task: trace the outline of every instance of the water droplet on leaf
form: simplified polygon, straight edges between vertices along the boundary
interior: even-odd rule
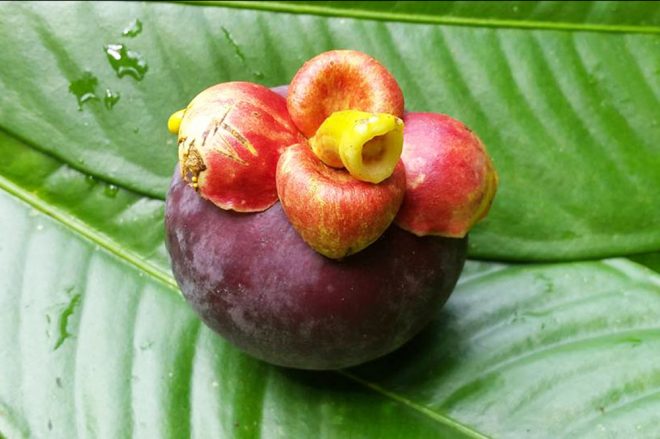
[[[106,108],[108,109],[112,109],[117,102],[118,102],[120,98],[120,94],[116,92],[112,92],[110,89],[106,89],[104,99],[104,103]]]
[[[134,37],[138,35],[142,32],[142,22],[138,19],[134,19],[136,20],[131,21],[127,27],[123,30],[122,35],[125,36],[130,37]]]
[[[118,77],[122,78],[124,76],[128,75],[139,81],[143,79],[148,69],[148,65],[140,53],[134,51],[128,50],[124,44],[107,44],[104,48],[108,60],[111,66],[116,73]]]
[[[85,103],[98,98],[95,93],[95,89],[98,84],[98,79],[87,70],[79,79],[72,81],[69,85],[69,92],[75,95],[78,105],[78,110],[82,112],[82,105]]]
[[[105,195],[109,196],[109,197],[113,198],[117,195],[118,189],[118,187],[117,186],[113,184],[110,184],[106,186],[104,191]]]
[[[69,302],[59,315],[58,324],[59,332],[59,336],[53,350],[59,349],[66,340],[72,336],[68,329],[69,321],[81,299],[81,294],[76,294],[71,297]]]

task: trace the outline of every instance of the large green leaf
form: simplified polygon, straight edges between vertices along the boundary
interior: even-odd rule
[[[621,260],[540,266],[508,266],[470,262],[458,287],[436,322],[411,344],[387,358],[353,370],[336,373],[298,372],[265,365],[238,352],[200,324],[170,281],[151,276],[132,261],[80,236],[74,226],[48,217],[6,194],[0,194],[0,224],[13,230],[0,235],[0,419],[0,434],[8,438],[33,437],[279,437],[480,437],[487,436],[581,437],[602,435],[652,437],[660,420],[660,329],[656,326],[660,308],[660,277],[633,263]]]
[[[116,4],[111,8],[99,3],[47,4],[0,4],[0,60],[5,67],[0,72],[0,127],[75,168],[141,194],[163,199],[175,158],[174,143],[164,130],[165,118],[203,88],[219,81],[243,79],[274,85],[286,82],[307,57],[332,47],[352,47],[370,52],[390,67],[400,81],[411,109],[447,112],[465,121],[479,133],[491,151],[501,176],[501,187],[490,217],[472,233],[471,256],[488,258],[554,260],[657,251],[660,246],[660,172],[658,109],[660,92],[660,40],[653,26],[650,34],[589,32],[579,28],[564,31],[444,26],[374,21],[171,4]],[[149,67],[143,80],[117,77],[104,50],[104,45],[121,42],[142,55]],[[97,77],[96,94],[101,98],[107,89],[120,94],[120,101],[109,111],[100,99],[83,103],[81,112],[69,84]],[[140,19],[144,30],[134,38],[122,37],[122,31],[133,19]],[[634,6],[650,17],[658,16],[658,4],[647,3]],[[623,22],[639,30],[638,18]]]
[[[163,224],[164,204],[162,200],[148,198],[77,171],[68,165],[29,146],[4,132],[0,131],[0,156],[5,157],[0,163],[0,188],[11,193],[60,221],[67,224],[79,234],[140,266],[144,270],[162,279],[170,276],[169,258],[165,249]]]
[[[213,3],[229,7],[243,7],[284,12],[303,12],[313,14],[423,23],[432,23],[481,26],[595,30],[613,32],[657,32],[657,27],[660,23],[660,8],[651,8],[645,2],[637,1],[618,2],[614,1],[361,1],[349,2],[321,1],[307,2],[298,0],[273,2],[213,1]]]

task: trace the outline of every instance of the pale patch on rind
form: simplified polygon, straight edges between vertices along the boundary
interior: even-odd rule
[[[409,188],[414,189],[415,189],[422,184],[423,184],[426,178],[426,174],[418,174],[415,178],[414,180],[409,183]]]

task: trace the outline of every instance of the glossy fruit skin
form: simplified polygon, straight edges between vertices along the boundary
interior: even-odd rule
[[[360,364],[393,351],[419,332],[437,313],[452,291],[465,261],[467,240],[432,237],[419,238],[396,227],[390,227],[378,241],[363,251],[341,261],[329,260],[311,249],[291,226],[279,203],[264,212],[245,214],[222,210],[200,197],[175,174],[167,199],[165,219],[167,246],[171,256],[173,273],[186,299],[206,324],[242,350],[255,357],[277,365],[306,369],[336,369]]]
[[[476,223],[487,215],[496,192],[498,183],[498,177],[492,161],[480,139],[469,128],[459,121],[445,114],[409,112],[404,117],[404,139],[401,159],[405,165],[407,186],[403,203],[395,220],[396,224],[406,230],[419,236],[432,235],[450,237],[464,237]]]
[[[228,82],[212,86],[198,94],[186,108],[178,132],[179,158],[186,179],[198,189],[200,195],[222,208],[243,212],[261,211],[269,207],[277,201],[275,182],[276,165],[280,155],[285,148],[304,139],[287,113],[286,99],[262,85],[246,82]]]
[[[292,119],[302,133],[308,138],[314,135],[324,120],[334,112],[344,110],[358,110],[373,113],[387,113],[402,118],[404,109],[404,99],[403,94],[394,76],[379,62],[367,54],[354,50],[333,50],[322,53],[307,61],[297,72],[289,85],[287,97],[287,107]]]
[[[277,189],[281,205],[292,225],[312,248],[329,258],[340,259],[363,250],[381,236],[394,220],[403,199],[406,186],[404,166],[400,161],[391,176],[379,184],[373,184],[355,179],[346,170],[333,168],[326,165],[317,158],[305,142],[287,148],[279,159],[276,177]]]

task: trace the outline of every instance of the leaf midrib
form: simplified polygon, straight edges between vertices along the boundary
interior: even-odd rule
[[[211,1],[185,0],[175,3],[196,6],[212,6],[286,13],[314,15],[383,21],[425,24],[440,24],[444,25],[539,30],[571,31],[614,33],[660,34],[660,27],[654,26],[597,24],[589,23],[555,22],[544,21],[464,17],[455,17],[443,15],[433,16],[433,15],[365,10],[361,9],[349,10],[309,4],[297,4],[260,1],[233,1],[215,0]]]
[[[91,227],[86,223],[62,209],[52,205],[31,192],[26,190],[0,174],[0,188],[42,213],[52,218],[65,227],[71,230],[76,236],[80,236],[97,246],[104,249],[126,263],[145,273],[163,285],[170,291],[182,297],[181,292],[175,280],[168,272],[157,265],[145,260],[136,252],[123,248],[113,239]],[[348,372],[340,370],[333,372],[366,388],[382,397],[389,399],[412,410],[433,421],[444,425],[476,439],[488,439],[488,437],[451,418],[419,405],[401,396],[383,389]],[[4,131],[27,146],[64,163],[61,159],[47,153],[0,127]],[[85,172],[75,169],[80,172]]]
[[[489,437],[447,416],[438,413],[428,408],[418,404],[405,397],[389,391],[373,383],[363,379],[358,376],[353,374],[346,370],[338,370],[336,373],[384,397],[392,400],[433,420],[449,427],[457,431],[476,439],[489,439]]]

